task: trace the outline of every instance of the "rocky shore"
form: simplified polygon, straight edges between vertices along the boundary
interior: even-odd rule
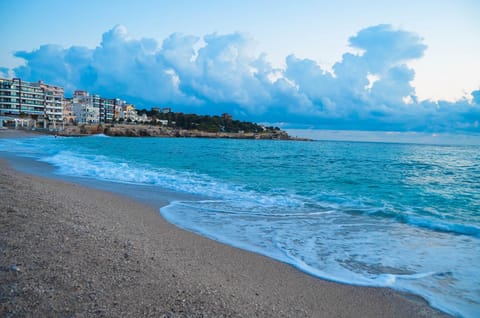
[[[233,133],[223,132],[209,132],[197,130],[178,129],[169,127],[145,125],[114,124],[116,125],[94,125],[68,126],[58,132],[58,135],[65,136],[82,136],[96,134],[104,134],[110,136],[135,137],[178,137],[201,138],[216,138],[239,139],[276,140],[292,140],[307,141],[308,139],[289,136],[285,131],[265,132],[256,133],[244,132]]]

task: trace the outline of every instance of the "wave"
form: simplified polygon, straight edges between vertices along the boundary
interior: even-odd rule
[[[419,227],[429,229],[440,232],[445,232],[476,237],[480,239],[480,227],[472,225],[467,225],[463,224],[442,222],[442,221],[428,219],[410,215],[404,215],[399,218],[406,223]]]
[[[400,211],[398,211],[389,206],[385,206],[380,208],[372,208],[364,210],[350,211],[350,213],[357,213],[394,220],[394,221],[406,224],[425,229],[434,230],[432,231],[451,233],[459,235],[465,235],[480,238],[480,226],[461,224],[463,223],[448,222],[436,219],[434,214],[426,215],[415,214],[410,208],[404,208]]]
[[[59,174],[73,176],[88,177],[113,182],[146,185],[153,185],[177,191],[209,197],[237,201],[249,202],[252,206],[276,206],[299,207],[303,206],[303,200],[299,197],[292,195],[268,194],[262,194],[239,185],[230,184],[204,174],[181,171],[165,168],[154,167],[149,165],[140,165],[100,155],[79,154],[69,151],[61,151],[54,155],[39,159],[50,164],[57,168]]]
[[[319,217],[330,214],[338,212],[334,210],[316,211],[308,211],[302,208],[294,209],[290,207],[289,211],[297,211],[292,213],[284,212],[279,212],[279,205],[265,206],[262,212],[261,206],[254,207],[247,202],[219,200],[201,200],[197,201],[176,201],[171,204],[180,205],[189,208],[200,210],[209,213],[229,215],[234,216],[243,216],[247,214],[252,217],[265,217],[278,219],[293,218],[310,218]],[[274,206],[275,210],[271,210]]]
[[[53,136],[37,136],[39,137],[19,138],[7,138],[1,139],[0,146],[0,151],[8,152],[17,155],[25,157],[35,158],[35,159],[39,157],[39,153],[48,153],[50,150],[43,141],[46,140],[50,140],[54,138]]]
[[[107,181],[134,184],[159,186],[168,189],[213,198],[220,199],[217,205],[215,200],[204,201],[203,207],[199,206],[197,201],[195,208],[201,208],[218,213],[242,213],[253,217],[286,218],[308,218],[321,217],[329,213],[342,213],[367,215],[373,217],[380,217],[422,228],[440,232],[449,232],[461,235],[480,237],[480,227],[432,219],[424,215],[414,215],[406,209],[399,211],[387,205],[379,207],[372,206],[368,199],[349,199],[338,194],[334,195],[320,194],[317,198],[304,196],[278,189],[272,189],[267,193],[261,193],[241,185],[230,184],[206,175],[131,163],[105,156],[74,153],[70,151],[61,151],[54,155],[42,158],[41,161],[49,163],[58,168],[58,174],[94,178]],[[279,212],[278,207],[287,207],[291,213]]]

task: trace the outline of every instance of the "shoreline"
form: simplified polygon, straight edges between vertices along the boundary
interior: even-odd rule
[[[289,136],[286,132],[282,131],[274,133],[269,132],[261,133],[250,133],[240,132],[236,133],[218,132],[209,132],[192,129],[180,129],[147,125],[120,124],[112,125],[99,125],[66,126],[63,130],[34,129],[36,130],[21,128],[8,128],[0,129],[0,139],[3,135],[10,136],[30,134],[43,135],[51,135],[65,137],[84,137],[101,134],[104,134],[111,137],[150,137],[173,138],[200,138],[223,139],[269,140],[298,141],[312,141],[311,139],[298,137]]]
[[[3,255],[0,259],[0,315],[9,316],[103,316],[107,317],[128,316],[145,316],[190,317],[194,316],[337,317],[449,317],[432,308],[420,297],[384,288],[350,286],[322,280],[301,272],[289,265],[259,255],[222,244],[180,229],[164,220],[156,208],[113,193],[96,190],[73,183],[35,176],[14,170],[4,161],[0,161],[0,183],[1,199],[0,246]]]

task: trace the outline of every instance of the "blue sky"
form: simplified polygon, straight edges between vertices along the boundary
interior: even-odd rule
[[[43,80],[65,86],[67,90],[86,89],[109,97],[119,96],[145,107],[168,105],[177,110],[204,113],[229,112],[240,118],[283,124],[287,127],[362,130],[441,131],[479,132],[480,82],[480,3],[473,0],[373,1],[162,1],[0,1],[0,26],[3,31],[0,49],[0,72],[7,77],[15,75],[31,81]]]

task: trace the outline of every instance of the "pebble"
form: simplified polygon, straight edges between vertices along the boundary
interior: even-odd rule
[[[22,272],[21,268],[17,265],[11,265],[9,268],[10,271],[15,272]]]

